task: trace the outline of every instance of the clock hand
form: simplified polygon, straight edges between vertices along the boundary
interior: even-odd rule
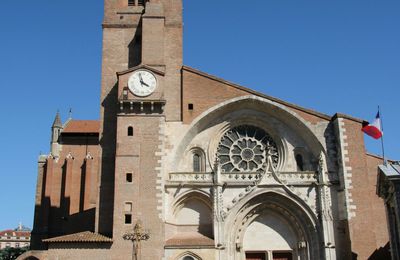
[[[146,86],[149,87],[150,87],[148,84],[144,82],[142,77],[140,73],[139,72],[139,76],[140,82],[141,84]]]
[[[146,87],[150,87],[148,84],[143,81],[142,83],[141,81],[142,84],[148,86]]]
[[[140,83],[142,86],[143,88],[143,85],[147,85],[148,86],[143,80],[141,75],[139,72],[138,76],[139,74],[139,79]]]
[[[139,72],[138,76],[139,75],[140,82],[143,83],[143,80],[141,74]]]

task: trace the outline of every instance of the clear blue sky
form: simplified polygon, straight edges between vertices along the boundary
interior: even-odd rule
[[[379,103],[382,107],[385,132],[386,152],[389,158],[400,159],[399,141],[396,135],[400,126],[399,114],[400,84],[400,0],[342,0],[332,1],[310,0],[294,1],[280,0],[237,1],[217,0],[184,0],[184,63],[193,67],[281,99],[331,115],[340,112],[364,119],[373,120]],[[58,108],[65,120],[72,106],[74,119],[98,119],[101,64],[102,19],[103,5],[101,0],[91,1],[74,0],[62,1],[40,0],[30,1],[0,0],[0,83],[1,89],[0,166],[0,229],[16,227],[19,221],[32,228],[38,154],[49,152],[50,128]],[[367,137],[367,149],[373,153],[380,153],[380,143]]]

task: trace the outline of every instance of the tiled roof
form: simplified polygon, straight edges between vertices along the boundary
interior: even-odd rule
[[[193,232],[183,232],[174,236],[166,241],[166,246],[214,246],[214,240],[199,233]]]
[[[6,230],[0,231],[0,235],[2,236],[9,235],[13,235],[11,234],[15,231],[13,230],[9,229],[11,230]]]
[[[43,242],[52,243],[75,243],[79,242],[94,243],[108,243],[112,242],[112,239],[97,233],[95,233],[88,231],[84,231],[86,232],[83,232],[67,235],[52,238],[48,239],[44,239]]]
[[[30,237],[31,233],[32,232],[26,231],[18,231],[10,229],[11,230],[6,230],[0,231],[0,236],[5,236],[22,237]]]
[[[99,133],[100,129],[100,122],[97,120],[70,120],[66,125],[64,129],[63,128],[63,133]]]

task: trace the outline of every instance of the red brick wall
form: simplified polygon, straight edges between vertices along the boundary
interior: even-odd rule
[[[58,159],[49,157],[44,165],[40,164],[39,174],[43,176],[39,181],[38,187],[42,192],[38,190],[35,208],[35,229],[39,232],[44,232],[48,226],[47,234],[35,235],[32,239],[37,241],[33,241],[34,246],[41,247],[41,242],[39,241],[42,237],[49,237],[89,230],[94,231],[94,212],[95,214],[98,180],[98,159],[99,146],[97,144],[87,145],[84,140],[80,143],[75,141],[74,144],[63,144],[62,150]],[[86,156],[89,151],[93,158],[90,161],[91,169],[87,169],[85,164]],[[73,159],[66,159],[69,152],[73,157]]]
[[[383,203],[376,194],[376,186],[377,166],[380,162],[375,158],[366,155],[364,143],[364,136],[361,130],[361,123],[348,119],[344,119],[344,125],[345,131],[349,161],[345,165],[351,167],[351,187],[350,191],[352,201],[349,205],[355,205],[355,216],[350,219],[349,224],[352,247],[352,252],[357,255],[358,259],[367,259],[373,254],[375,250],[385,246],[389,239],[388,238],[386,223],[385,211]]]
[[[142,223],[143,229],[149,229],[151,233],[151,239],[141,245],[142,255],[143,259],[161,259],[163,254],[164,242],[164,223],[160,217],[159,198],[161,198],[160,180],[159,171],[155,168],[160,167],[161,154],[160,146],[160,128],[164,117],[129,116],[118,116],[116,163],[115,172],[115,202],[114,207],[113,242],[112,250],[122,255],[130,255],[132,249],[130,241],[124,241],[122,237],[128,231],[132,231],[134,226],[139,219]],[[133,202],[133,208],[131,212],[132,216],[132,224],[125,224],[124,219],[125,212],[124,207],[124,202]],[[126,173],[133,173],[133,183],[127,183],[126,181]],[[127,127],[132,126],[134,130],[133,136],[127,136]]]
[[[189,124],[198,116],[203,112],[212,107],[224,101],[237,97],[249,95],[249,93],[232,87],[232,86],[222,83],[218,81],[207,78],[189,71],[183,70],[183,96],[182,100],[183,106],[183,121],[185,124]],[[188,108],[189,103],[193,104],[194,109],[190,111]]]
[[[366,159],[367,159],[368,175],[368,180],[370,188],[370,200],[372,205],[372,209],[369,214],[372,214],[374,221],[374,229],[373,231],[375,236],[376,244],[376,248],[384,247],[389,241],[388,227],[387,224],[385,208],[383,199],[379,198],[376,194],[377,174],[377,166],[382,164],[383,160],[381,158],[373,156],[367,154]]]
[[[190,124],[195,118],[208,109],[230,99],[243,96],[252,95],[257,95],[257,93],[250,90],[248,91],[244,88],[234,86],[230,83],[216,78],[205,76],[190,68],[184,67],[182,74],[182,98],[183,120],[184,124]],[[301,117],[307,121],[314,124],[329,119],[328,117],[321,115],[316,115],[319,113],[310,113],[287,103],[282,101],[281,103],[285,105],[289,105],[288,108],[297,113]],[[193,104],[194,109],[189,111],[188,107],[189,103]],[[278,101],[274,97],[272,101]],[[261,93],[259,96],[263,96]]]

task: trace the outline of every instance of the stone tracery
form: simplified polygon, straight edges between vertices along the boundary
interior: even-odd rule
[[[221,166],[222,172],[262,172],[266,170],[268,165],[268,157],[271,157],[272,165],[275,169],[277,167],[279,160],[279,155],[277,146],[273,139],[261,128],[250,125],[242,125],[233,128],[226,132],[219,143],[217,151]]]

